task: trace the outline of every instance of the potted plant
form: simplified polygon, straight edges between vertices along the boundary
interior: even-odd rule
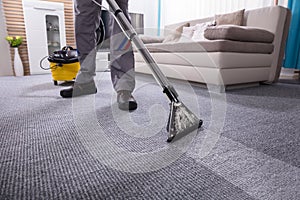
[[[7,36],[6,39],[9,43],[10,45],[10,47],[17,48],[22,44],[23,40],[24,39],[20,36]]]
[[[23,40],[24,39],[20,36],[7,36],[5,39],[7,40],[10,46],[10,47],[14,48],[14,70],[15,76],[22,76],[24,75],[24,71],[22,62],[18,51],[18,47],[22,44]]]

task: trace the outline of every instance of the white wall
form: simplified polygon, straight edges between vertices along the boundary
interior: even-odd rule
[[[144,14],[144,20],[145,34],[148,35],[152,35],[157,33],[158,15],[158,0],[129,0],[129,12],[138,13],[140,13]],[[105,7],[109,7],[108,6],[105,0],[103,0],[103,4]]]
[[[129,12],[138,13],[143,13],[144,15],[144,19],[145,35],[154,35],[157,33],[158,15],[158,0],[129,0]]]
[[[10,48],[7,41],[5,39],[6,35],[7,36],[5,19],[4,16],[3,11],[2,0],[0,0],[0,40],[0,76],[2,76],[13,75],[10,53]]]
[[[288,0],[279,0],[278,2],[278,6],[279,5],[286,7],[287,7],[288,3]]]

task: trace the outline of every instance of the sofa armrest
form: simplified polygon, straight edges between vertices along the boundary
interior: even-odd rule
[[[291,14],[289,9],[279,6],[273,6],[251,10],[246,11],[244,17],[244,21],[243,25],[248,26],[252,26],[262,28],[274,33],[275,37],[273,43],[274,47],[273,56],[273,62],[271,66],[270,75],[268,82],[272,83],[277,81],[279,77],[282,66],[282,64],[287,36],[290,22]]]

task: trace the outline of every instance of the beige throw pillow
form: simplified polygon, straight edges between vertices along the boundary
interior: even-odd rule
[[[189,27],[190,25],[190,23],[186,23],[178,27],[173,31],[172,32],[172,33],[167,36],[166,37],[163,41],[163,43],[167,43],[180,41],[179,40],[183,31],[183,27]]]
[[[237,25],[241,26],[243,22],[244,15],[245,9],[234,12],[225,14],[215,15],[216,26],[217,25],[221,25],[228,24]]]

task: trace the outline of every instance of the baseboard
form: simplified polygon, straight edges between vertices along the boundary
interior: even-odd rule
[[[252,83],[246,83],[234,85],[227,85],[225,89],[226,90],[242,89],[243,88],[256,87],[260,85],[260,84],[259,82],[256,82]]]

